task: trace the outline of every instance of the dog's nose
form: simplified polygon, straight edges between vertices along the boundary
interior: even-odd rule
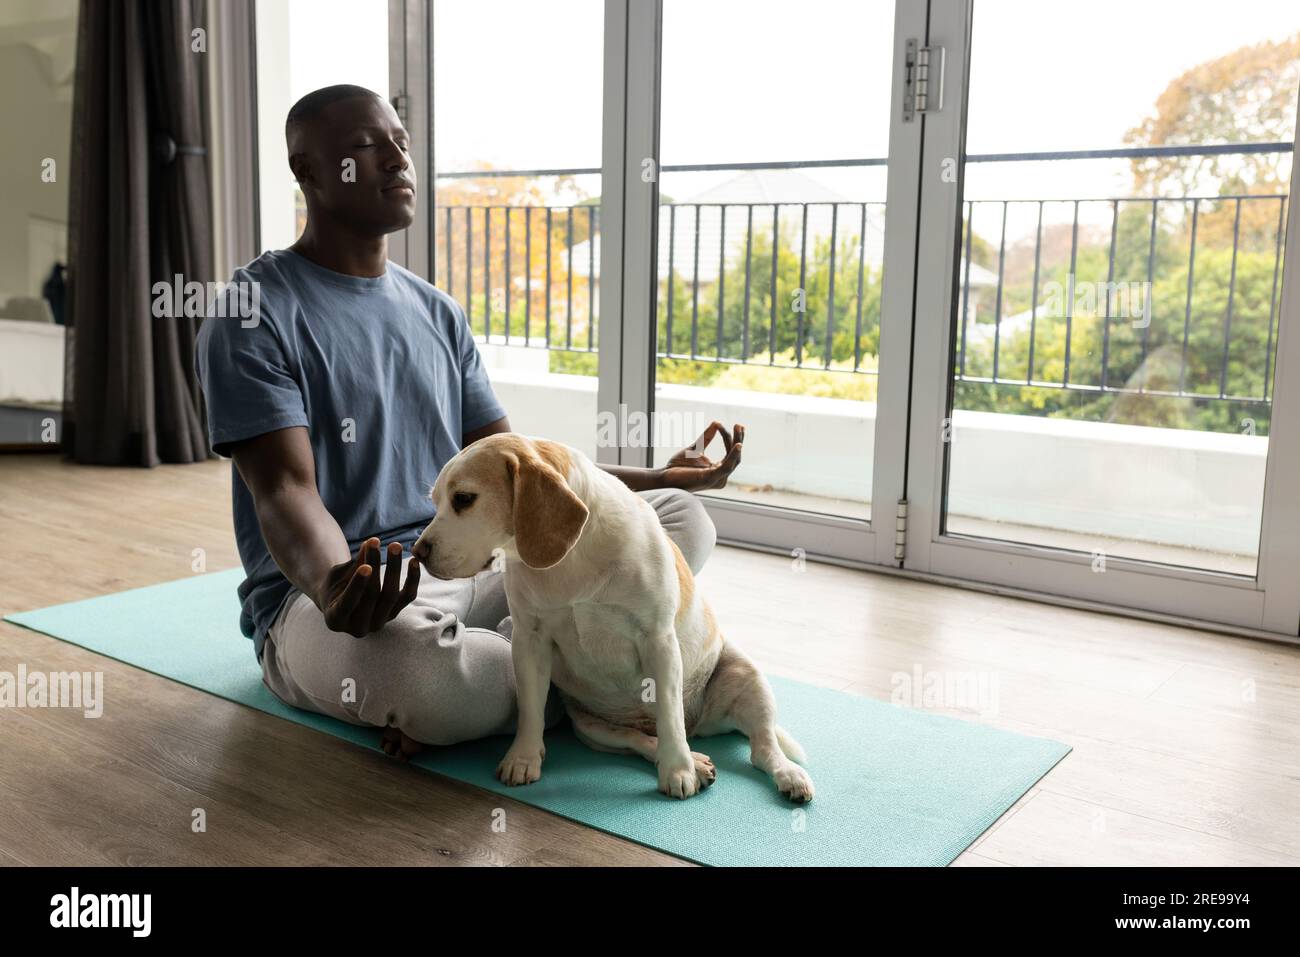
[[[412,548],[412,554],[421,561],[427,560],[430,551],[430,547],[426,541],[420,540]]]

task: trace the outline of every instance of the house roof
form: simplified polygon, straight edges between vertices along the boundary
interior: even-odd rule
[[[754,203],[758,204],[789,203],[851,202],[851,200],[797,169],[759,169],[742,171],[735,177],[691,197],[677,201],[684,203]]]

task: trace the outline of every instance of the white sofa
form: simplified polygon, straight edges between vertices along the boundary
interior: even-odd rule
[[[0,317],[0,403],[15,405],[58,404],[63,398],[65,327],[51,322],[29,321]]]

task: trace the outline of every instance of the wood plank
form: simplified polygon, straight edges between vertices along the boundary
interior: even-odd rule
[[[953,863],[957,865],[1300,863],[1300,648],[811,563],[799,567],[788,557],[719,547],[699,578],[725,632],[771,673],[889,702],[914,673],[996,678],[996,693],[981,701],[943,700],[930,711],[1068,742],[1074,750]],[[108,700],[102,719],[56,710],[0,713],[0,864],[103,863],[127,862],[585,865],[686,865],[678,859],[395,761],[387,757],[6,623],[0,623],[0,669],[103,670]],[[0,578],[0,613],[25,610],[190,576],[193,549],[203,548],[209,570],[239,565],[230,516],[231,465],[227,460],[147,470],[74,465],[49,455],[0,456],[0,535],[15,555]],[[190,833],[188,814],[197,805],[209,809],[207,834]],[[496,808],[507,813],[504,835],[489,827]]]
[[[51,709],[14,712],[41,724],[40,738],[69,739],[74,750],[115,754],[142,774],[177,783],[193,795],[191,800],[226,804],[222,819],[246,818],[301,837],[328,853],[329,862],[363,865],[398,864],[508,863],[529,856],[564,834],[573,854],[593,864],[625,842],[532,807],[396,761],[387,756],[142,671],[88,651],[7,624],[0,667],[12,671],[20,659],[31,670],[103,670],[105,705],[102,717],[88,720],[80,712]],[[236,863],[253,854],[257,863],[286,864],[301,862],[269,845],[250,847],[213,841],[220,863]],[[114,825],[127,833],[149,832],[151,819],[177,812],[173,802],[155,802],[150,813]],[[93,786],[78,787],[46,781],[45,791],[61,794],[76,808],[97,793]],[[500,808],[505,812],[506,832],[498,833],[491,827]],[[0,746],[20,728],[0,726]],[[39,780],[45,773],[39,766],[32,775]]]
[[[1108,808],[1090,801],[1070,798],[1043,790],[1023,810],[979,845],[979,855],[1004,864],[1019,866],[1062,866],[1086,863],[1091,866],[1283,866],[1295,862],[1282,854],[1195,831],[1166,820],[1153,819]]]

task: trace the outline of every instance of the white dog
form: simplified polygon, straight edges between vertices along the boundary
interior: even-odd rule
[[[717,774],[709,757],[689,750],[687,738],[739,730],[749,738],[752,764],[770,774],[781,792],[798,804],[812,800],[814,789],[797,743],[775,723],[775,699],[756,665],[720,634],[711,609],[696,589],[692,573],[650,504],[576,450],[556,442],[501,432],[473,443],[444,465],[431,492],[437,515],[418,540],[428,548],[423,567],[438,578],[468,578],[484,568],[498,547],[505,554],[505,587],[513,623],[512,648],[519,712],[516,737],[496,772],[510,786],[531,783],[541,776],[545,706],[551,681],[558,687],[578,738],[596,750],[638,754],[657,765],[659,791],[686,799],[711,784]]]

